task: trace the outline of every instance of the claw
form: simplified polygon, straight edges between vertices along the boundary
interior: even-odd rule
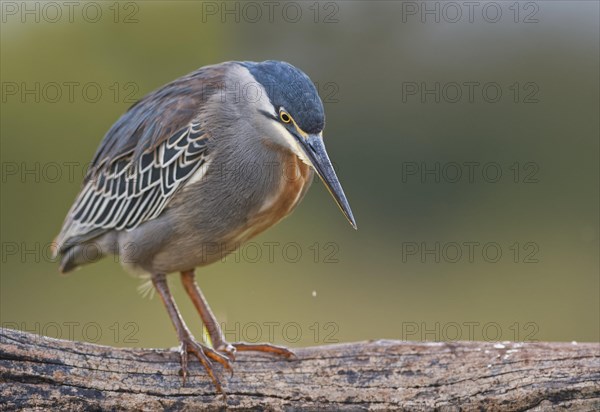
[[[213,370],[209,357],[223,365],[227,369],[233,372],[232,367],[227,358],[213,350],[198,343],[193,338],[189,337],[184,339],[181,345],[181,349],[180,353],[182,369],[183,385],[185,384],[188,373],[188,354],[191,353],[200,361],[213,383],[217,391],[223,395],[224,399],[226,399],[226,394],[223,389],[220,380]]]
[[[231,375],[232,377],[233,375],[233,368],[231,364],[231,361],[227,356],[220,353],[210,348],[204,348],[204,351],[207,356],[213,360],[220,363],[224,368],[230,371]]]
[[[180,349],[181,374],[182,376],[182,386],[185,386],[187,377],[188,353],[184,343],[182,343]]]

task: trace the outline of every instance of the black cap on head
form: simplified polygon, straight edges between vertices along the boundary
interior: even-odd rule
[[[286,109],[294,119],[298,126],[304,131],[311,134],[318,133],[324,129],[325,121],[323,104],[313,83],[307,75],[289,63],[269,60],[260,63],[246,62],[242,63],[265,89],[271,102],[277,110],[282,107]]]

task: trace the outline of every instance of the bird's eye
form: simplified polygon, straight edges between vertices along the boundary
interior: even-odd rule
[[[289,123],[291,122],[291,118],[289,114],[283,111],[280,112],[280,117],[281,121],[285,123]]]

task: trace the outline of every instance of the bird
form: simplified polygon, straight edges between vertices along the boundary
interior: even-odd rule
[[[166,309],[178,337],[183,386],[189,373],[188,359],[191,355],[200,361],[218,392],[225,394],[220,378],[214,368],[216,362],[232,373],[236,351],[257,351],[293,359],[294,353],[287,348],[268,343],[254,344],[226,341],[220,326],[195,278],[195,269],[219,260],[291,213],[301,201],[316,175],[320,178],[351,225],[356,230],[356,221],[324,145],[323,132],[325,125],[324,107],[314,83],[303,71],[286,62],[269,60],[264,62],[232,61],[202,67],[155,90],[132,105],[105,134],[84,177],[81,188],[53,244],[54,255],[59,259],[59,271],[65,273],[110,255],[117,255],[124,269],[149,278]],[[169,289],[167,275],[179,272],[184,289],[199,315],[210,340],[207,344],[200,343],[190,332]]]

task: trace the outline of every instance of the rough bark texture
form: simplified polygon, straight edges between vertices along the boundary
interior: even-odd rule
[[[227,406],[232,409],[388,410],[500,410],[504,411],[545,410],[600,410],[600,346],[595,343],[485,343],[481,342],[421,343],[390,341],[374,341],[297,349],[297,360],[285,361],[254,354],[238,354],[233,378],[220,369],[227,396]],[[7,329],[0,329],[0,409],[105,410],[174,410],[223,409],[226,402],[218,395],[197,361],[192,364],[190,377],[184,388],[179,375],[179,354],[172,350],[114,348],[53,339]]]

